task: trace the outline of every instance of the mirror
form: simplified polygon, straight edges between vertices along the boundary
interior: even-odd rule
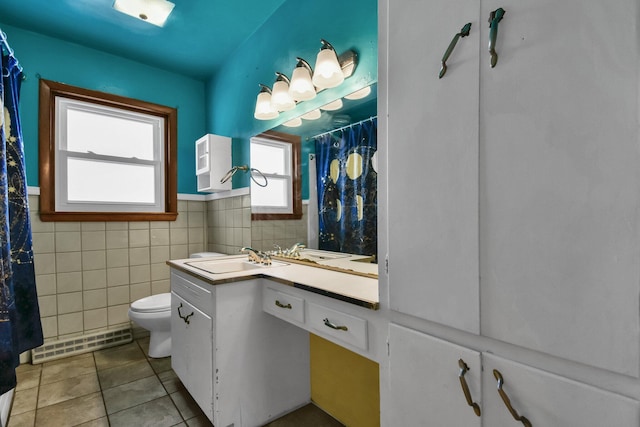
[[[318,238],[312,239],[319,234],[318,225],[318,197],[313,188],[317,188],[315,158],[316,154],[315,137],[319,135],[334,135],[337,130],[344,132],[365,123],[372,123],[370,119],[377,116],[377,83],[370,86],[370,94],[358,99],[342,99],[342,108],[335,110],[321,110],[319,119],[311,120],[302,118],[300,126],[292,127],[282,124],[272,129],[276,132],[299,136],[301,141],[302,197],[309,200],[303,207],[303,218],[299,220],[251,220],[252,247],[269,252],[277,244],[287,248],[299,242],[308,242],[308,248],[318,249]],[[331,174],[353,177],[353,175],[371,169],[368,165],[375,163],[375,149],[364,150],[374,154],[374,159],[365,157],[365,166],[353,164],[352,159],[366,156],[359,146],[357,155],[335,161],[326,171]],[[377,274],[377,253],[360,252],[358,257],[345,257],[335,258],[336,262],[330,263],[348,266],[351,270]],[[372,241],[374,245],[377,238],[377,229],[374,225],[364,238]],[[360,182],[361,187],[367,182],[376,184],[377,171],[371,173],[369,178]],[[377,196],[377,187],[368,192],[366,188],[362,194],[375,200]],[[320,246],[334,253],[346,252],[341,250],[342,244],[330,247]],[[355,216],[366,214],[367,207],[354,206]],[[346,204],[343,213],[338,205],[338,213],[332,213],[333,218],[349,214]],[[328,138],[333,146],[339,144],[339,138]],[[374,216],[370,222],[376,222],[374,205]],[[332,176],[332,180],[339,180]],[[356,252],[347,251],[352,254]]]

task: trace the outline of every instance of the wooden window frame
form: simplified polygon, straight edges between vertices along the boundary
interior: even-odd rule
[[[251,220],[277,220],[302,219],[302,201],[301,178],[301,140],[300,136],[274,131],[267,131],[257,135],[257,137],[291,144],[291,148],[292,162],[291,166],[292,188],[291,194],[292,196],[292,203],[293,213],[251,213]]]
[[[175,221],[178,215],[177,204],[177,109],[126,97],[77,87],[47,80],[41,78],[39,86],[39,175],[40,197],[40,217],[42,221]],[[111,107],[164,118],[164,212],[63,212],[55,210],[55,157],[57,149],[55,143],[56,130],[55,125],[55,97],[62,97]]]

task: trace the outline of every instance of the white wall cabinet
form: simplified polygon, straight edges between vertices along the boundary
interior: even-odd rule
[[[498,371],[503,381],[501,388],[517,416],[526,418],[534,426],[544,426],[627,427],[640,425],[640,402],[618,394],[612,393],[488,353],[482,353],[400,326],[391,324],[390,329],[389,344],[390,362],[390,392],[393,400],[387,415],[394,425],[419,426],[473,426],[510,427],[526,425],[522,420],[516,421],[498,392],[494,370]],[[469,389],[471,399],[480,409],[480,417],[467,402],[461,384],[459,362],[461,358],[469,368],[463,376]]]
[[[212,134],[207,134],[197,140],[195,144],[196,158],[196,169],[197,191],[202,192],[227,191],[232,189],[232,180],[222,183],[220,181],[224,176],[232,167],[232,142],[231,138]]]
[[[639,5],[637,0],[623,0],[610,4],[595,0],[537,1],[489,0],[421,1],[385,2],[389,7],[388,48],[387,90],[388,188],[389,303],[394,311],[621,374],[638,377],[640,364],[640,216],[640,175],[638,79],[640,72]],[[490,13],[502,6],[506,12],[497,32],[498,65],[491,69],[488,49]],[[472,23],[470,36],[460,39],[448,62],[448,73],[439,80],[440,59],[455,33],[467,22]]]
[[[640,3],[634,0],[603,3],[597,0],[504,0],[466,0],[402,1],[380,0],[380,148],[387,153],[387,167],[380,170],[386,198],[381,201],[380,230],[388,245],[389,275],[381,277],[381,296],[388,294],[391,323],[387,365],[381,364],[383,425],[395,425],[394,418],[406,420],[406,425],[478,425],[458,389],[456,354],[469,359],[468,381],[480,387],[481,425],[494,427],[521,425],[511,417],[497,393],[493,369],[501,371],[514,408],[538,426],[639,426],[640,374],[640,101]],[[490,68],[488,17],[499,7],[506,11],[496,37],[497,65]],[[453,37],[469,21],[472,25],[470,35],[459,40],[448,61],[448,72],[439,80],[440,60]],[[416,396],[422,394],[429,397],[422,403]],[[456,371],[444,379],[442,371]],[[453,400],[462,406],[452,410]]]
[[[211,286],[194,277],[176,270],[171,271],[172,301],[172,367],[191,395],[216,426],[255,427],[260,426],[310,401],[309,368],[309,339],[306,331],[263,312],[262,307],[262,288],[260,279]]]

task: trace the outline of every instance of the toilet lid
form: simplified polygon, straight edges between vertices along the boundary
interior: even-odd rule
[[[131,310],[139,312],[154,312],[170,310],[171,298],[171,293],[163,293],[143,298],[136,301],[131,304]]]

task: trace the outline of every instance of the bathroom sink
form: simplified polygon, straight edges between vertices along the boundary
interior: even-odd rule
[[[254,270],[261,269],[284,266],[289,264],[273,260],[271,265],[257,264],[249,261],[243,258],[243,259],[210,260],[194,261],[185,263],[186,264],[212,274],[220,274]]]

